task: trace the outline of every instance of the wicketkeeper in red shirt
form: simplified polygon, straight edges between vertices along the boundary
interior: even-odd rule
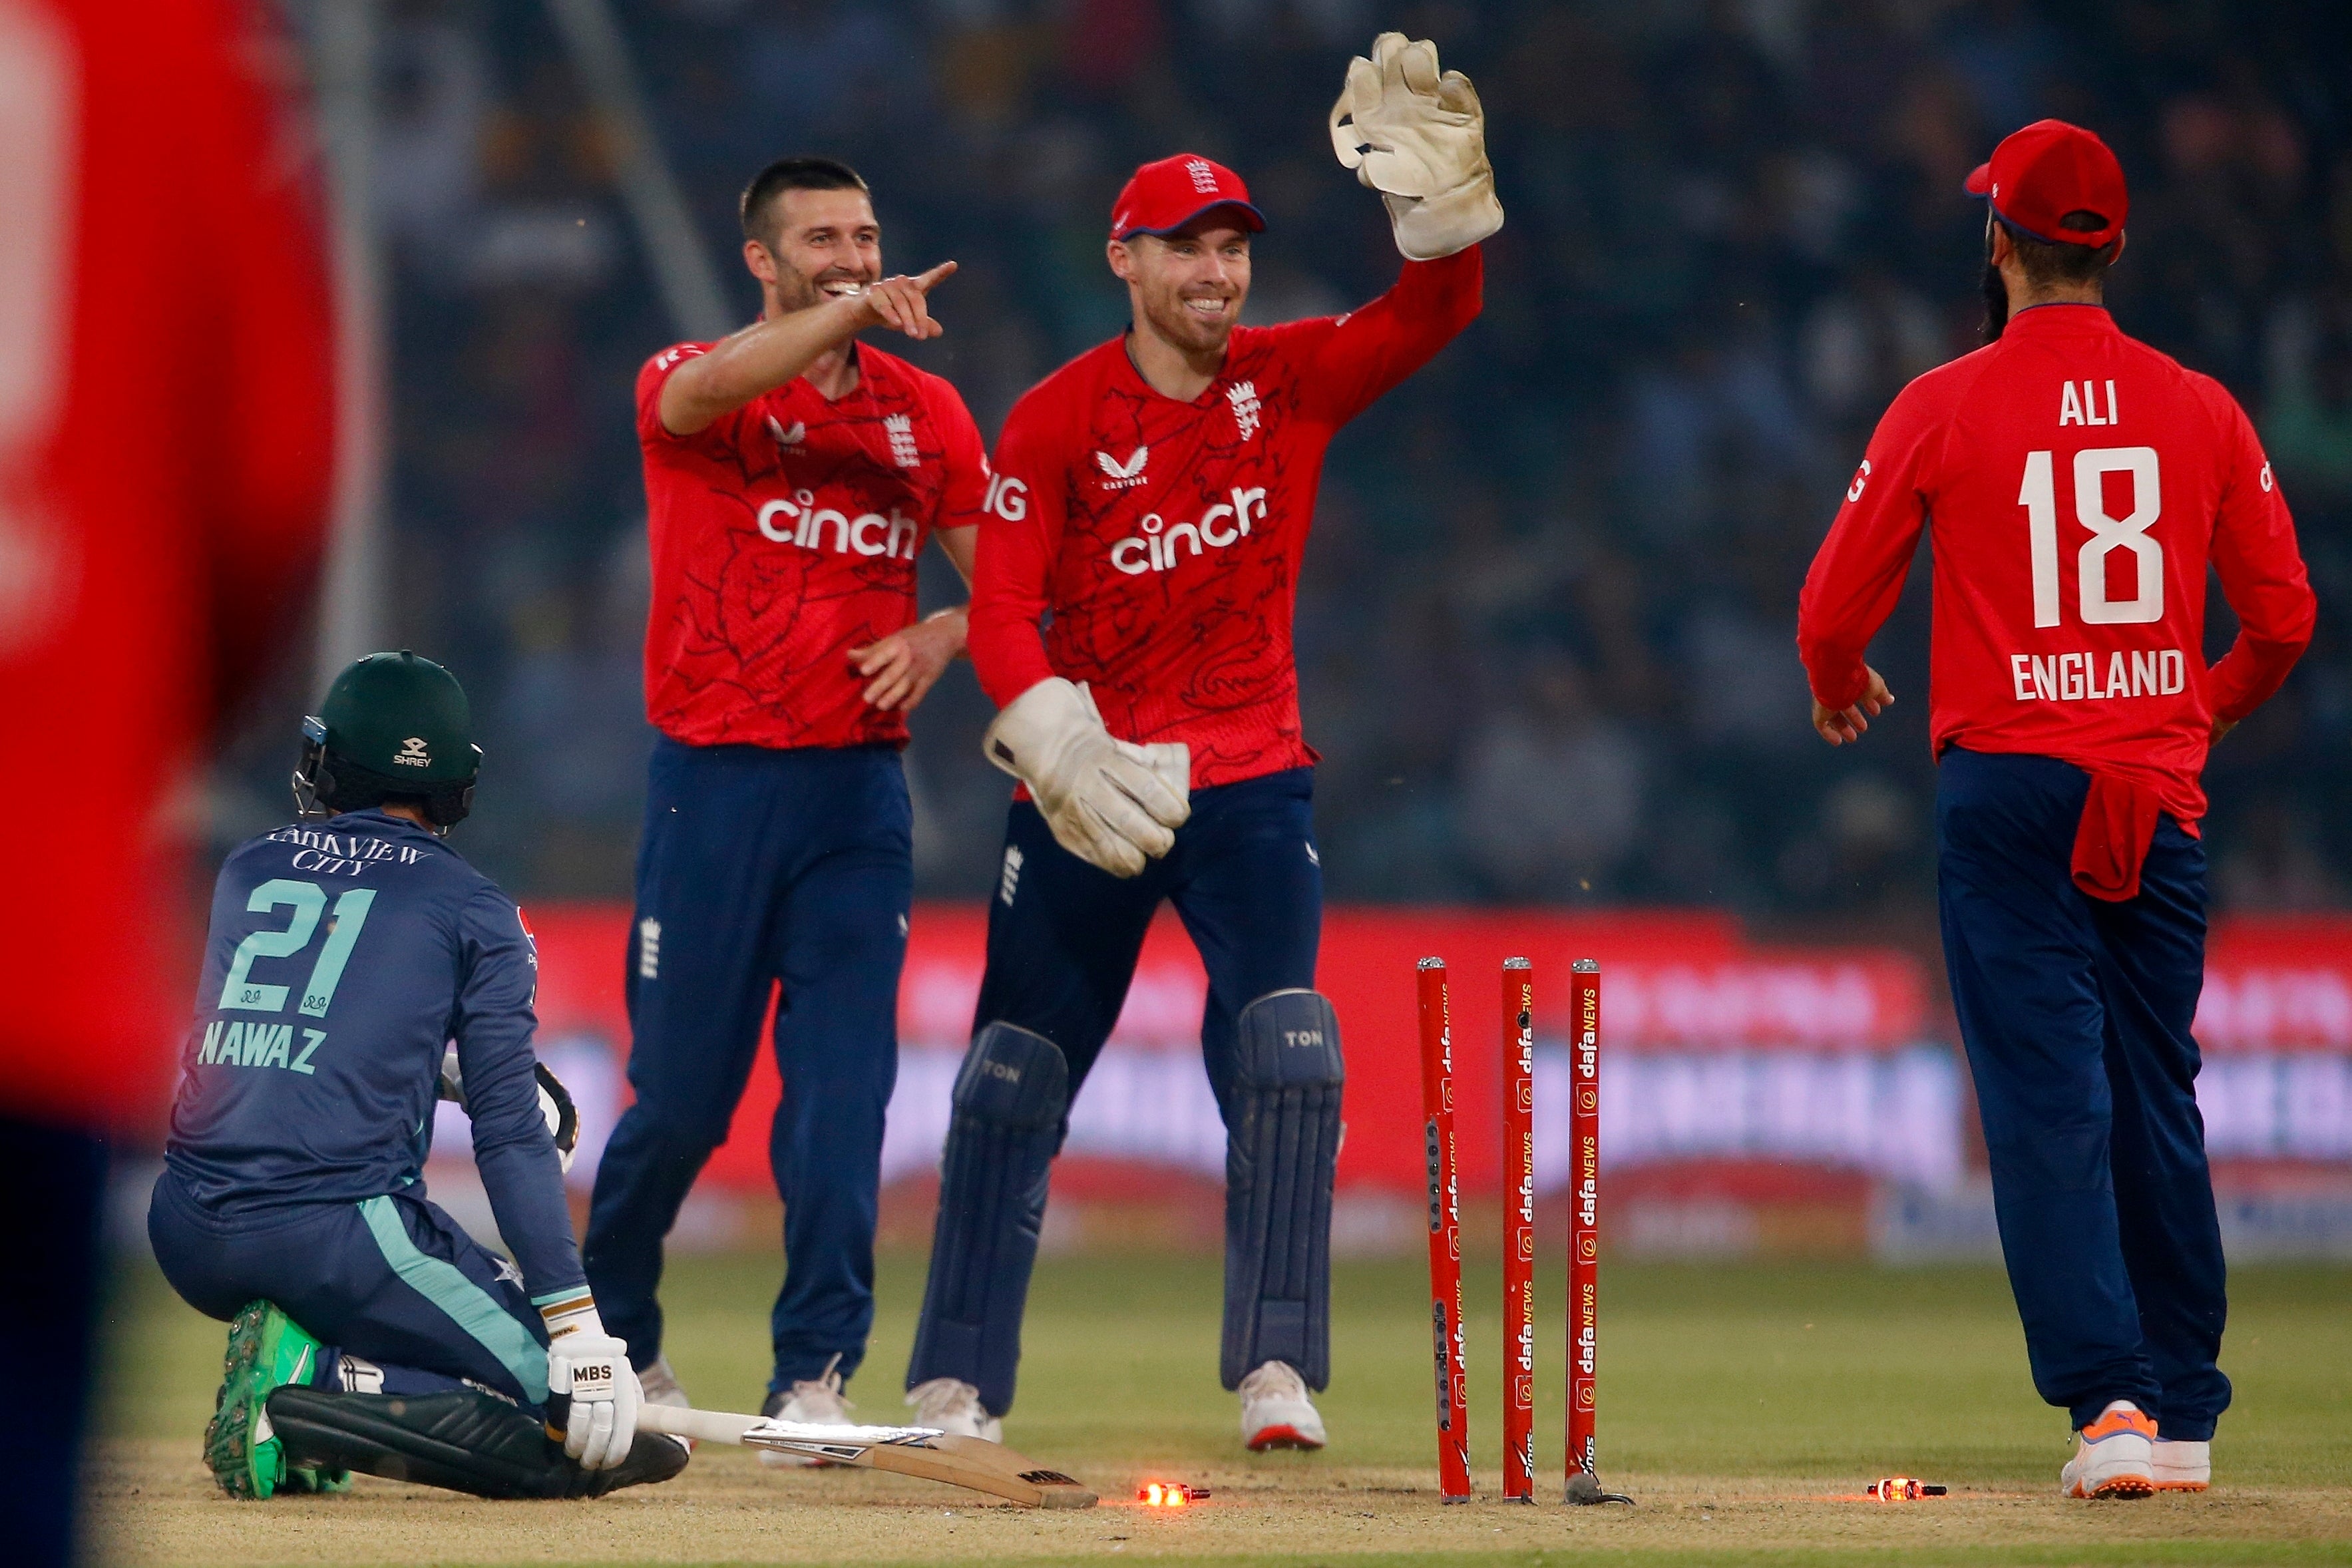
[[[2078,1442],[2061,1480],[2070,1497],[2133,1496],[2209,1484],[2210,1439],[2231,1388],[2216,1363],[2225,1318],[2224,1264],[2194,1087],[2200,1058],[2190,1030],[2202,982],[2206,856],[2199,831],[2208,747],[2274,692],[2310,638],[2315,612],[2288,510],[2247,416],[2218,383],[2120,333],[2102,304],[2104,276],[2123,248],[2127,190],[2114,154],[2089,131],[2045,120],[2007,137],[1966,186],[1988,201],[1989,344],[1906,386],[1881,422],[1805,584],[1798,629],[1818,730],[1832,745],[1855,742],[1893,697],[1863,656],[1897,599],[1923,524],[1935,552],[1930,732],[1938,761],[1939,899],[1949,980],[1981,1110],[2002,1244],[2039,1392],[2070,1412]],[[2201,655],[2209,563],[2242,626],[2230,653],[2209,669]]]
[[[1071,1100],[1113,1028],[1156,907],[1172,901],[1209,973],[1202,1054],[1229,1133],[1223,1385],[1243,1394],[1243,1432],[1251,1447],[1323,1446],[1325,1429],[1307,1394],[1328,1381],[1328,1231],[1343,1072],[1336,1019],[1314,986],[1322,890],[1310,809],[1315,754],[1301,734],[1291,633],[1296,585],[1326,447],[1340,426],[1437,353],[1481,308],[1481,241],[1501,226],[1475,95],[1459,73],[1440,74],[1434,46],[1387,34],[1353,64],[1331,124],[1341,160],[1385,200],[1406,266],[1390,292],[1354,313],[1261,329],[1237,325],[1250,284],[1251,237],[1265,226],[1238,175],[1203,157],[1182,153],[1139,167],[1114,203],[1107,258],[1131,300],[1132,329],[1066,365],[1019,401],[1003,427],[979,545],[970,639],[978,679],[1003,710],[986,735],[987,756],[1023,785],[1012,805],[972,1045],[956,1086],[930,1274],[908,1383],[924,1424],[992,1436],[1013,1397],[1020,1323],[1055,1154]]]

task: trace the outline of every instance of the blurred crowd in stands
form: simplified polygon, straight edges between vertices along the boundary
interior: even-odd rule
[[[2090,124],[2116,146],[2134,185],[2129,246],[2110,293],[2122,326],[2221,379],[2254,412],[2298,521],[2324,609],[2316,644],[2283,696],[2218,749],[2211,771],[2217,900],[2237,910],[2341,904],[2352,881],[2352,8],[2330,2],[1852,0],[1499,4],[1442,0],[618,0],[659,136],[744,320],[758,303],[736,257],[735,195],[752,170],[785,151],[842,156],[872,182],[892,270],[961,263],[933,302],[950,332],[920,359],[956,382],[991,439],[1013,397],[1061,362],[1120,328],[1125,301],[1101,261],[1108,202],[1134,163],[1183,147],[1232,163],[1266,210],[1250,315],[1260,322],[1346,309],[1387,287],[1398,264],[1379,205],[1333,162],[1324,120],[1347,59],[1383,26],[1428,37],[1479,85],[1508,225],[1490,245],[1484,320],[1335,445],[1302,584],[1298,638],[1325,868],[1335,899],[1717,902],[1781,918],[1916,912],[1930,898],[1932,767],[1925,744],[1925,559],[1877,656],[1901,700],[1860,749],[1832,752],[1814,737],[1791,637],[1796,591],[1875,418],[1905,380],[1978,342],[1983,211],[1959,186],[2000,134],[2048,113]],[[466,847],[524,896],[625,895],[646,743],[637,670],[646,581],[630,384],[644,357],[676,339],[614,188],[614,146],[547,17],[532,0],[394,0],[386,14],[377,210],[392,249],[394,600],[398,638],[452,665],[487,716],[485,790]],[[982,892],[998,857],[1006,784],[977,753],[989,709],[963,668],[943,681],[914,724],[919,887],[932,896]],[[274,782],[286,738],[273,729],[245,771]],[[955,591],[935,558],[925,608]],[[2213,651],[2233,628],[2215,600]]]

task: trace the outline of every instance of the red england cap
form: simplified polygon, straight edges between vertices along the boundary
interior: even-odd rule
[[[1239,176],[1227,168],[1197,154],[1181,153],[1139,167],[1118,195],[1113,207],[1110,237],[1122,241],[1139,233],[1164,237],[1177,231],[1214,206],[1236,207],[1244,226],[1255,233],[1266,227],[1262,213],[1251,203],[1247,188]]]
[[[2123,231],[2129,202],[2124,174],[2112,151],[2092,132],[2062,121],[2046,118],[2014,132],[1998,144],[1989,162],[1969,174],[1964,187],[1969,194],[1988,197],[2000,216],[2035,239],[2103,247]],[[2075,211],[2088,211],[2102,219],[2097,228],[2079,230],[2063,227],[2061,219]]]

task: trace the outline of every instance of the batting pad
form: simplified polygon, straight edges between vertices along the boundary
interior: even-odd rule
[[[908,1379],[909,1389],[942,1375],[971,1383],[989,1414],[1002,1417],[1011,1406],[1018,1370],[1020,1325],[1046,1203],[1051,1162],[1059,1146],[1067,1102],[1067,1065],[1058,1047],[1040,1035],[1001,1022],[986,1025],[976,1036],[955,1082],[929,1273]]]
[[[374,1395],[286,1385],[272,1392],[266,1408],[289,1463],[341,1468],[494,1500],[596,1497],[624,1486],[669,1479],[686,1466],[688,1455],[683,1445],[651,1432],[639,1432],[625,1461],[614,1469],[589,1472],[572,1460],[530,1414],[493,1395],[470,1389],[425,1395]]]
[[[1266,1360],[1283,1360],[1297,1368],[1310,1389],[1320,1391],[1328,1384],[1329,1230],[1345,1069],[1336,1016],[1327,998],[1307,989],[1274,992],[1249,1004],[1239,1016],[1236,1068],[1227,1136],[1225,1297],[1221,1374],[1228,1391]]]

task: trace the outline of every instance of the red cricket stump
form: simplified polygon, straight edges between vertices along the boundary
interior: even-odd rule
[[[1503,1071],[1503,1172],[1507,1186],[1503,1248],[1504,1404],[1502,1496],[1507,1500],[1533,1503],[1535,1178],[1533,1119],[1534,1090],[1533,982],[1530,961],[1516,956],[1502,963]]]
[[[1467,1501],[1472,1495],[1466,1433],[1467,1413],[1462,1300],[1454,1080],[1446,972],[1442,959],[1423,958],[1416,966],[1428,1194],[1432,1317],[1441,1494],[1446,1503]]]
[[[1571,1138],[1571,1210],[1569,1259],[1569,1397],[1567,1417],[1566,1501],[1570,1503],[1632,1502],[1630,1497],[1602,1490],[1598,1480],[1595,1450],[1599,1238],[1600,977],[1597,961],[1580,958],[1572,964]]]

